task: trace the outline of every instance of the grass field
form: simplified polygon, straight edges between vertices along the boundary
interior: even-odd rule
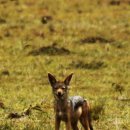
[[[126,0],[122,1],[98,0],[37,0],[0,0],[0,130],[54,130],[54,122],[53,97],[49,83],[48,84],[47,73],[49,72],[55,75],[58,79],[63,80],[66,76],[72,72],[74,73],[70,88],[70,95],[80,95],[88,99],[92,107],[93,124],[95,130],[130,130],[130,2]],[[64,124],[62,124],[62,130],[64,129]]]

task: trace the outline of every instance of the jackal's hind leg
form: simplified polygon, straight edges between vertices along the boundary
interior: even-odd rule
[[[84,101],[83,105],[82,106],[82,114],[80,118],[80,121],[85,130],[93,130],[93,128],[91,122],[91,118],[90,107],[87,101]]]
[[[79,130],[77,125],[78,123],[78,121],[75,121],[71,123],[72,129],[75,130]]]

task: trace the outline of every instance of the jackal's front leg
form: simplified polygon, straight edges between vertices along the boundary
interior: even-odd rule
[[[71,130],[71,124],[70,120],[66,122],[66,130]]]
[[[60,128],[60,123],[61,121],[56,115],[55,120],[55,130],[59,130]]]
[[[71,115],[72,113],[71,108],[71,104],[72,103],[68,102],[67,110],[66,114],[67,113],[66,128],[66,130],[71,130],[72,126],[71,128]]]

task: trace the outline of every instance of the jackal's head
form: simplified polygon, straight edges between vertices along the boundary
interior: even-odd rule
[[[64,81],[57,81],[56,79],[52,74],[48,73],[48,77],[50,84],[51,84],[53,93],[55,98],[58,99],[63,99],[67,97],[67,93],[69,92],[67,92],[70,81],[72,77],[73,73],[72,73],[68,76],[66,77]]]

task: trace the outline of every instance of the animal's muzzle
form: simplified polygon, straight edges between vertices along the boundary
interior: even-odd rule
[[[63,93],[59,92],[58,91],[57,95],[59,98],[63,96]]]
[[[57,95],[60,96],[63,94],[60,92],[58,92]]]

